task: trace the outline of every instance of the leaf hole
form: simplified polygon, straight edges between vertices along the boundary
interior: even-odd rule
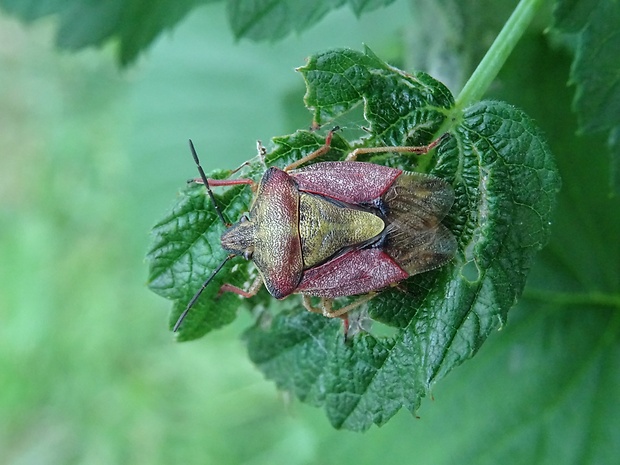
[[[469,282],[472,283],[479,281],[481,273],[479,268],[477,264],[474,260],[470,260],[464,264],[461,268],[461,276]]]
[[[394,327],[381,323],[382,322],[373,321],[372,326],[367,332],[377,339],[392,338],[396,337],[399,331],[399,328]]]

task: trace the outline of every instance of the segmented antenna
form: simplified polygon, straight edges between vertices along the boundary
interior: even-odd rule
[[[204,290],[210,282],[229,260],[236,255],[232,254],[226,257],[211,274],[203,283],[201,287],[192,298],[183,312],[178,319],[173,328],[173,332],[177,332],[177,331],[188,313],[193,306],[196,302]]]
[[[205,173],[201,165],[198,157],[193,143],[190,138],[189,144],[192,155],[198,170],[202,181],[206,188],[208,194],[210,198],[215,210],[224,225],[229,226],[230,224],[226,220],[219,206],[216,201],[213,193],[211,189]]]
[[[216,268],[211,274],[203,283],[201,287],[192,298],[183,312],[178,319],[173,328],[173,332],[177,332],[180,326],[190,310],[196,302],[204,290],[217,273],[222,269],[226,262],[235,256],[234,254],[227,256]],[[189,144],[192,155],[200,175],[201,180],[205,187],[217,214],[224,225],[229,226],[214,196],[205,173],[201,165],[191,138]]]

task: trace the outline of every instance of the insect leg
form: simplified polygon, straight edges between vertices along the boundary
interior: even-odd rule
[[[307,294],[302,294],[303,302],[304,307],[309,311],[315,313],[319,313],[328,318],[342,317],[352,310],[374,298],[378,293],[372,292],[358,299],[350,304],[338,309],[333,310],[333,299],[325,298],[321,298],[321,302],[319,308],[312,305],[310,298]]]
[[[231,176],[233,174],[234,174],[239,171],[243,168],[247,166],[250,166],[250,162],[248,161],[243,162],[243,163],[233,170],[230,171]],[[211,180],[210,181],[211,183]]]
[[[225,292],[231,292],[239,295],[245,298],[251,298],[257,294],[262,284],[262,278],[259,274],[255,279],[250,286],[247,291],[233,285],[229,284],[223,284],[220,288],[218,296]]]
[[[332,310],[332,304],[333,300],[324,298],[321,299],[321,311],[324,316],[330,318],[341,317],[346,314],[352,310],[374,298],[378,293],[372,292],[358,299],[350,304],[336,310]]]
[[[336,126],[328,132],[323,146],[300,159],[284,168],[284,171],[287,172],[292,170],[307,162],[312,160],[325,154],[330,151],[331,142],[333,134],[336,131],[340,128]]]
[[[247,184],[253,187],[255,183],[252,179],[240,178],[242,179],[234,179],[230,180],[224,179],[225,180],[213,179],[208,179],[208,185],[213,187],[218,186],[226,186]],[[192,181],[200,184],[204,184],[204,181],[199,178]]]
[[[192,140],[190,138],[189,143],[192,156],[201,177],[192,181],[195,182],[204,184],[210,199],[216,212],[223,224],[230,227],[230,224],[224,216],[222,211],[217,203],[210,186],[221,186],[239,184],[250,184],[254,191],[254,185],[253,181],[249,179],[231,180],[208,180],[200,162]]]
[[[366,147],[358,148],[353,151],[346,157],[345,161],[355,161],[359,155],[367,154],[384,153],[392,152],[401,153],[413,153],[422,155],[427,153],[438,146],[450,137],[450,133],[446,133],[436,139],[427,145],[421,146],[396,146],[374,147]]]
[[[322,313],[322,312],[321,308],[315,307],[312,304],[310,296],[306,294],[302,294],[302,300],[303,304],[306,309],[307,310],[313,313]]]

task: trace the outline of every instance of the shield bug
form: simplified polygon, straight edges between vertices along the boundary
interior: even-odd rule
[[[436,177],[356,160],[359,155],[390,152],[424,154],[439,145],[447,134],[425,146],[359,148],[350,153],[344,161],[318,162],[300,167],[329,152],[333,131],[329,131],[322,147],[283,169],[272,167],[267,169],[258,183],[248,179],[218,180],[207,179],[191,141],[189,146],[201,177],[195,181],[204,184],[218,215],[228,227],[221,237],[221,246],[230,253],[208,278],[190,301],[174,327],[175,332],[204,289],[229,259],[239,255],[254,262],[259,272],[254,282],[246,290],[227,284],[222,285],[220,292],[233,292],[244,297],[255,296],[263,283],[272,296],[280,300],[291,294],[302,294],[305,308],[331,318],[341,316],[375,296],[378,291],[412,276],[441,266],[452,258],[456,250],[456,241],[453,235],[441,222],[453,204],[454,192],[450,184]],[[255,194],[250,211],[235,224],[229,225],[214,199],[211,187],[248,184]],[[332,308],[333,298],[360,295],[359,300],[336,310]],[[311,296],[320,297],[320,307],[312,306]]]

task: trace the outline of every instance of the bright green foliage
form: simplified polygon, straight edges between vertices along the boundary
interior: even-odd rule
[[[310,58],[307,65],[299,69],[306,81],[307,91],[305,98],[306,105],[314,111],[314,121],[320,125],[332,120],[363,104],[366,120],[371,123],[370,132],[373,137],[364,144],[397,145],[414,145],[432,136],[446,117],[446,113],[455,101],[446,87],[425,73],[418,73],[414,76],[408,75],[384,63],[367,49],[365,54],[344,50],[324,53]],[[409,87],[410,91],[406,92],[404,87]]]
[[[0,0],[0,7],[28,22],[50,15],[58,15],[59,27],[56,39],[59,47],[72,50],[93,46],[100,46],[111,40],[117,40],[119,61],[124,65],[131,63],[164,31],[174,26],[196,7],[221,0],[120,0],[93,1],[75,0],[40,0],[34,1]],[[283,38],[292,32],[300,32],[315,24],[327,13],[346,4],[358,15],[389,4],[395,0],[324,0],[308,2],[293,0],[226,0],[231,27],[236,37],[257,40],[274,40]]]
[[[272,301],[273,321],[263,318],[246,333],[251,358],[281,389],[291,391],[303,401],[324,406],[333,426],[362,431],[374,424],[382,425],[403,406],[414,413],[433,383],[465,360],[473,356],[491,332],[501,326],[523,289],[533,256],[546,242],[559,179],[553,159],[536,125],[522,112],[503,102],[479,102],[459,113],[448,89],[425,73],[407,74],[384,63],[369,51],[336,50],[313,56],[300,70],[307,83],[306,104],[313,110],[315,122],[330,126],[363,104],[368,135],[352,146],[422,145],[447,130],[452,137],[439,148],[433,158],[423,157],[418,167],[449,181],[455,188],[457,199],[445,222],[458,238],[459,250],[454,260],[440,269],[405,281],[399,288],[387,290],[368,304],[368,316],[392,329],[389,337],[372,330],[345,340],[341,322],[308,312],[299,304],[284,311]],[[201,188],[189,187],[171,214],[155,228],[155,246],[150,255],[152,289],[176,302],[172,321],[223,256],[217,236],[223,231]],[[222,272],[181,327],[180,338],[190,339],[215,328],[232,318],[239,301],[236,295],[213,300],[221,283],[245,281],[247,263],[237,258],[234,273]],[[323,138],[302,130],[293,135],[275,139],[278,146],[266,159],[281,166],[321,146]],[[229,219],[234,222],[248,206],[249,196],[234,188],[219,197]],[[329,158],[341,158],[350,149],[343,139],[337,136]],[[408,168],[415,165],[415,157],[392,156],[392,165],[402,159]],[[255,163],[249,175],[256,178],[262,168]],[[370,160],[381,163],[385,156]]]

